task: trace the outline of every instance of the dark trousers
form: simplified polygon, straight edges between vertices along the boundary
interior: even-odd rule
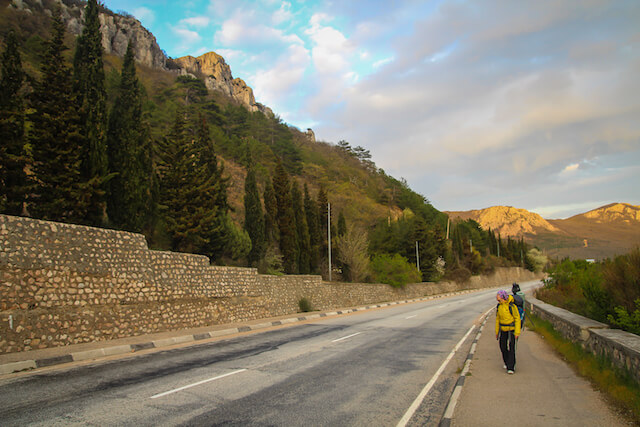
[[[508,370],[515,370],[516,356],[515,358],[516,342],[515,335],[513,331],[500,331],[499,336],[499,344],[503,359],[504,363],[507,367]]]

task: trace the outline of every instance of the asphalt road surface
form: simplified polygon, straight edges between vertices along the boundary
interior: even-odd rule
[[[67,367],[5,379],[0,382],[0,425],[107,425],[344,426],[438,425],[473,338],[469,333],[480,317],[495,305],[495,290],[486,290],[458,296],[400,305],[314,321],[264,332],[87,365]],[[464,336],[468,337],[453,356],[452,351]],[[529,282],[524,288],[532,286],[537,282]]]

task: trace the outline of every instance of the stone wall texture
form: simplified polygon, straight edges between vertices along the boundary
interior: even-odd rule
[[[325,310],[420,297],[459,290],[507,285],[514,281],[532,280],[538,278],[533,273],[519,268],[499,269],[490,277],[474,277],[462,284],[445,282],[411,284],[399,289],[383,284],[324,283],[320,276],[271,276],[258,274],[257,269],[247,268],[210,266],[207,256],[149,250],[144,236],[133,233],[0,215],[0,354],[134,336],[144,334],[252,320],[296,313],[300,298],[307,298],[315,310]]]
[[[596,355],[604,355],[610,359],[614,365],[627,370],[640,384],[640,336],[620,330],[609,329],[608,325],[595,321],[543,302],[537,299],[527,297],[526,302],[527,308],[538,317],[548,321],[567,339],[580,344],[585,349]]]

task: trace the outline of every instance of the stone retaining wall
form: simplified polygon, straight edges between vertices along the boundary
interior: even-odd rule
[[[640,336],[620,330],[609,329],[608,325],[595,321],[543,302],[531,297],[527,297],[526,302],[527,308],[538,317],[549,322],[567,339],[580,344],[583,348],[596,355],[605,355],[617,366],[625,369],[635,377],[640,384]]]
[[[498,269],[491,277],[474,277],[466,283],[428,283],[412,284],[400,289],[382,284],[325,283],[320,276],[270,276],[258,274],[257,269],[211,266],[205,256],[148,250],[144,236],[132,233],[0,215],[0,354],[119,338],[151,333],[244,321],[297,313],[300,298],[308,298],[314,309],[325,310],[414,298],[452,291],[509,284],[513,281],[534,280],[536,275],[520,268]]]

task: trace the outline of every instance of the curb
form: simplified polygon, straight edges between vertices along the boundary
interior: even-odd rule
[[[212,338],[259,330],[292,323],[296,323],[314,319],[334,316],[403,304],[423,301],[464,294],[483,290],[485,288],[453,292],[420,298],[376,304],[349,309],[286,318],[281,320],[206,332],[195,334],[179,336],[140,343],[114,346],[106,346],[102,348],[84,351],[74,352],[65,355],[47,358],[36,359],[0,364],[0,375],[4,375],[19,372],[69,363],[104,358],[102,357],[133,353],[149,349],[160,348],[182,343],[195,342]]]
[[[489,314],[494,309],[490,309],[484,316],[484,319],[473,341],[468,355],[465,361],[463,369],[453,390],[446,408],[439,424],[439,427],[449,427],[452,421],[455,407],[462,391],[467,374],[470,368],[471,362],[475,353],[476,347],[486,323]]]

